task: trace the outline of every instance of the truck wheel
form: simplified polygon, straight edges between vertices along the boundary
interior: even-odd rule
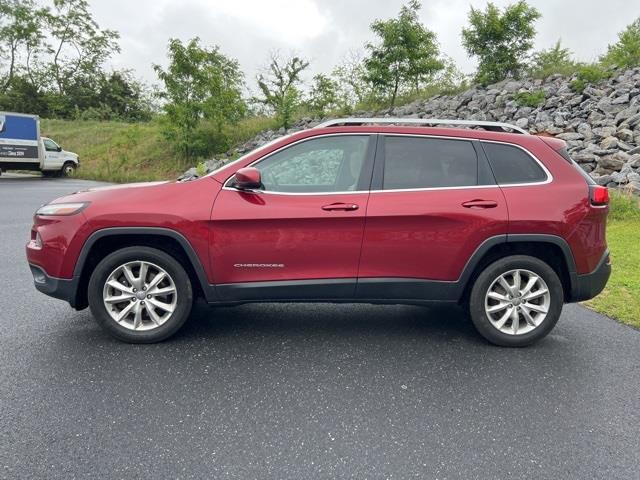
[[[491,343],[502,346],[519,347],[531,344],[546,336],[553,328],[559,319],[564,301],[562,284],[556,273],[548,264],[537,258],[523,255],[515,255],[500,259],[491,264],[479,275],[474,284],[470,295],[469,310],[473,324],[481,335]]]
[[[66,177],[70,177],[74,175],[76,170],[76,166],[75,163],[71,162],[66,162],[63,166],[60,172],[61,176]]]
[[[138,246],[123,248],[108,255],[97,265],[90,278],[88,286],[88,300],[91,311],[100,326],[117,339],[130,343],[152,343],[161,341],[171,336],[182,326],[189,316],[193,301],[192,286],[188,275],[181,264],[165,252],[149,247]]]

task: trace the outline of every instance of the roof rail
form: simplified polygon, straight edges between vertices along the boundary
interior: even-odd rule
[[[433,119],[429,118],[355,118],[346,118],[329,120],[318,125],[314,128],[322,128],[338,126],[374,124],[383,124],[390,125],[399,124],[423,126],[445,125],[471,127],[480,127],[490,131],[510,131],[514,133],[524,134],[528,134],[527,131],[515,125],[499,122],[476,120]]]

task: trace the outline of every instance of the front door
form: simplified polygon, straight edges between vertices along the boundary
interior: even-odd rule
[[[496,184],[483,152],[477,142],[463,139],[435,138],[424,136],[380,136],[374,179],[369,202],[358,284],[358,298],[435,299],[444,300],[451,291],[452,283],[458,280],[469,258],[486,238],[506,234],[508,217],[505,199],[501,190]]]
[[[56,170],[62,168],[64,158],[63,158],[65,154],[61,153],[61,148],[53,141],[47,138],[43,138],[43,142],[45,153],[44,169],[49,170]]]
[[[215,201],[211,219],[211,259],[217,293],[222,300],[305,299],[349,298],[354,296],[368,198],[376,136],[356,134],[323,136],[304,140],[272,153],[252,165],[261,172],[263,188],[252,192],[241,191],[233,187],[233,177],[229,179]]]

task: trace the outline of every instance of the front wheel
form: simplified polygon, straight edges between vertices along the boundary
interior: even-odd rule
[[[72,177],[75,173],[77,167],[75,163],[73,162],[65,162],[60,172],[61,176],[66,177]]]
[[[502,346],[519,347],[531,344],[546,336],[554,327],[560,316],[564,301],[563,287],[558,275],[548,264],[538,258],[521,255],[513,255],[496,261],[485,268],[474,282],[469,301],[469,310],[473,324],[481,335],[491,343]]]
[[[174,334],[182,326],[189,316],[193,301],[192,286],[188,275],[180,263],[163,251],[148,247],[128,247],[109,254],[95,268],[88,285],[88,297],[90,309],[99,324],[109,333],[120,340],[131,343],[152,343],[164,340]]]

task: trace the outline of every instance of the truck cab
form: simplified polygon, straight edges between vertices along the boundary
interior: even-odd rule
[[[71,176],[75,171],[79,163],[78,154],[64,150],[52,139],[43,136],[41,139],[44,155],[44,159],[42,171],[43,175],[48,176],[60,175],[65,176]]]

